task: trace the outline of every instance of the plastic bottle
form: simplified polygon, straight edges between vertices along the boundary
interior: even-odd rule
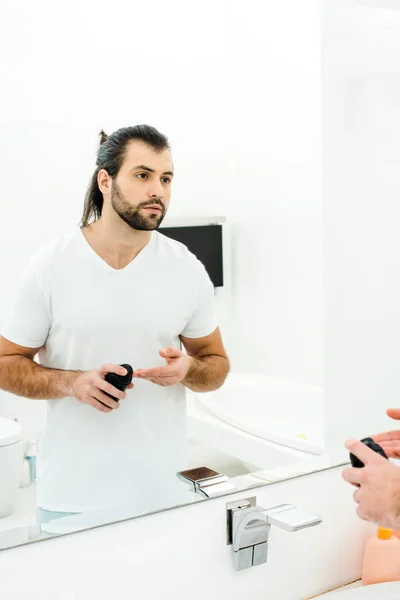
[[[368,539],[365,549],[362,573],[362,585],[367,585],[384,582],[400,581],[400,540],[396,537],[392,535],[392,529],[378,528],[377,536],[374,536]]]
[[[126,369],[127,373],[125,375],[121,375],[113,373],[109,373],[105,376],[105,380],[112,385],[121,391],[125,391],[130,384],[132,380],[133,369],[132,369],[131,365],[127,364],[122,364],[118,365]],[[107,395],[114,399],[114,400],[119,401],[119,399],[111,395],[106,392],[103,392]]]
[[[32,482],[36,480],[36,468],[37,446],[37,442],[33,440],[28,443],[28,445],[26,453],[26,457],[29,463],[30,471],[30,477]]]

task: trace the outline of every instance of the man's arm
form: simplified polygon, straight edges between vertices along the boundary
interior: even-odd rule
[[[52,369],[44,367],[35,362],[34,358],[41,348],[30,348],[18,345],[0,335],[0,389],[14,394],[20,396],[32,399],[59,399],[70,395],[71,386],[80,371],[68,371]]]
[[[70,396],[74,397],[83,404],[87,404],[101,412],[109,412],[120,407],[119,403],[109,396],[122,400],[126,397],[126,393],[119,390],[105,380],[105,374],[110,373],[126,374],[126,370],[119,365],[105,364],[99,368],[88,371],[61,370],[44,367],[35,362],[34,357],[41,348],[29,348],[15,344],[0,335],[0,389],[16,395],[32,399],[59,399]],[[133,389],[132,382],[127,389]]]
[[[187,353],[183,352],[180,348],[170,347],[160,349],[159,353],[166,361],[168,365],[152,368],[138,369],[133,373],[133,377],[147,380],[161,386],[169,386],[181,383],[193,391],[198,392],[206,392],[215,390],[222,386],[229,372],[229,361],[224,349],[218,326],[213,333],[201,338],[189,338],[179,335]]]
[[[230,367],[229,360],[225,351],[219,327],[210,335],[200,338],[188,338],[180,335],[180,338],[188,356],[191,358],[189,369],[182,383],[191,390],[197,392],[206,392],[216,390],[222,386],[229,372]]]

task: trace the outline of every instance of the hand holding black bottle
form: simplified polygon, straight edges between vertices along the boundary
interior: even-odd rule
[[[388,459],[386,454],[380,445],[375,442],[370,436],[361,440],[362,444],[363,443],[372,450],[376,452],[385,458]],[[354,454],[350,453],[350,460],[353,467],[358,468],[364,468],[364,463],[357,458]]]
[[[105,376],[105,380],[112,385],[121,391],[125,391],[132,381],[133,369],[130,364],[122,364],[118,365],[126,369],[127,373],[124,375],[119,375],[115,373],[109,373]],[[116,401],[118,402],[120,400],[109,394],[105,393]]]

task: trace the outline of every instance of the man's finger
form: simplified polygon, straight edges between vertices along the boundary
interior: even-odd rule
[[[393,440],[395,441],[383,442],[379,442],[379,443],[381,447],[384,451],[388,458],[399,458],[400,456],[400,440]]]
[[[98,401],[104,405],[111,408],[112,409],[116,409],[120,408],[120,404],[116,401],[111,398],[110,398],[108,394],[102,392],[100,388],[94,393],[93,397]]]
[[[381,456],[376,453],[365,445],[365,444],[357,440],[351,439],[346,442],[345,445],[347,449],[364,463],[364,465],[378,462],[381,460],[386,460]]]
[[[360,486],[360,480],[362,476],[362,472],[361,474],[362,469],[352,468],[348,468],[343,470],[342,474],[342,478],[347,482],[358,487]]]
[[[163,357],[166,356],[170,358],[178,357],[182,355],[183,353],[179,348],[175,347],[168,347],[160,350],[159,352]]]
[[[148,369],[140,369],[136,371],[135,370],[134,377],[140,377],[144,378],[151,377],[166,377],[171,376],[171,368],[168,366],[162,366],[164,367],[159,367]]]
[[[398,408],[391,408],[386,410],[386,412],[389,417],[396,420],[400,420],[400,409]]]
[[[175,383],[176,382],[174,377],[170,377],[166,378],[167,377],[152,377],[148,376],[146,377],[141,377],[141,379],[155,383],[159,385],[171,385]]]
[[[122,367],[119,365],[108,363],[106,363],[99,368],[98,371],[102,376],[108,374],[108,373],[112,373],[124,375],[127,373],[126,369]]]
[[[378,443],[383,442],[390,442],[395,441],[400,442],[400,430],[391,430],[393,431],[389,431],[377,434],[371,436],[374,441]]]
[[[94,407],[97,410],[105,413],[112,412],[113,409],[108,406],[107,406],[95,398],[93,396],[91,399],[90,405]]]

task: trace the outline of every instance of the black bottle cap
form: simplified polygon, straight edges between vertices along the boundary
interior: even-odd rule
[[[388,458],[382,447],[374,441],[370,436],[361,440],[362,444],[363,443],[371,449],[385,458],[388,459]],[[364,463],[361,462],[354,454],[350,453],[350,459],[352,466],[356,468],[360,468],[364,467]]]
[[[130,384],[132,380],[133,371],[132,367],[128,364],[119,365],[126,369],[127,373],[124,375],[113,373],[108,373],[105,378],[107,381],[115,387],[121,390],[125,390]]]
[[[125,364],[119,365],[127,370],[127,374],[125,375],[117,375],[118,379],[120,380],[122,384],[128,386],[131,382],[132,381],[133,369],[131,365],[127,364]]]

